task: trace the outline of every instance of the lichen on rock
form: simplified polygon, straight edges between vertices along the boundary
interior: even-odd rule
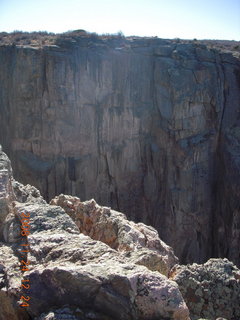
[[[171,272],[170,278],[177,282],[188,307],[193,320],[197,319],[200,317],[206,318],[210,320],[214,320],[218,317],[222,317],[231,320],[236,320],[240,319],[240,270],[231,262],[225,258],[226,259],[210,259],[204,265],[194,264],[185,266],[183,265],[176,265]]]
[[[61,206],[72,218],[76,223],[82,233],[89,236],[94,239],[102,241],[114,249],[118,250],[121,254],[129,259],[134,263],[147,266],[151,271],[158,271],[166,275],[167,275],[170,270],[178,261],[177,257],[174,254],[172,248],[165,244],[159,237],[158,233],[153,227],[140,223],[135,223],[127,219],[125,215],[107,207],[101,207],[93,199],[89,201],[81,202],[79,198],[61,194],[50,201],[50,204]]]

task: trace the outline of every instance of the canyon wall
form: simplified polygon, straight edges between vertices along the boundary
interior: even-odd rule
[[[106,205],[126,213],[129,218],[154,226],[159,232],[161,238],[173,247],[181,262],[205,262],[210,256],[226,257],[240,265],[240,62],[238,58],[197,43],[184,43],[154,38],[140,38],[118,39],[77,37],[62,41],[56,41],[55,45],[36,47],[17,45],[1,45],[0,50],[0,142],[12,162],[15,177],[24,184],[29,183],[39,188],[47,201],[61,193],[76,195],[83,201],[93,198],[102,205]]]

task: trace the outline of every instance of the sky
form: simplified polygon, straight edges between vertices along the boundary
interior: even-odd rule
[[[99,34],[121,32],[126,36],[136,35],[137,36],[157,36],[161,38],[204,39],[211,39],[240,40],[240,0],[124,0],[39,0],[0,0],[0,31],[12,32],[16,30],[27,31],[45,31],[59,33],[79,29],[83,29],[90,32],[95,32]]]

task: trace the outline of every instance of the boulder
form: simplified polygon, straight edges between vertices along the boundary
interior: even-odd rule
[[[195,264],[184,266],[175,266],[171,272],[170,278],[177,282],[191,314],[192,320],[199,319],[200,317],[209,319],[210,320],[214,320],[218,317],[230,320],[236,320],[240,319],[240,270],[231,262],[226,259],[211,259],[203,265]]]
[[[140,223],[134,223],[133,221],[129,221],[124,214],[106,207],[99,206],[93,199],[89,201],[81,202],[79,198],[62,194],[51,200],[50,204],[61,206],[73,219],[83,234],[88,235],[93,239],[99,240],[107,244],[112,248],[118,250],[124,256],[131,257],[132,262],[143,265],[154,271],[158,271],[166,275],[178,260],[174,254],[172,248],[166,245],[159,237],[158,233],[153,227]]]

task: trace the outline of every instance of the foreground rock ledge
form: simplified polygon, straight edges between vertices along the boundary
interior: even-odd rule
[[[81,202],[79,198],[62,194],[52,199],[50,204],[61,206],[72,218],[82,233],[91,237],[92,239],[99,240],[107,244],[112,248],[118,250],[122,256],[127,257],[136,264],[144,265],[153,271],[158,271],[163,274],[167,275],[173,266],[178,263],[178,259],[174,254],[172,248],[168,246],[160,239],[157,231],[153,228],[142,223],[135,223],[132,221],[127,220],[126,216],[123,214],[107,207],[102,207],[97,204],[94,199],[89,201]]]
[[[4,210],[1,210],[1,233],[2,241],[0,245],[0,320],[48,319],[61,319],[57,311],[65,307],[69,308],[69,319],[134,320],[163,319],[186,320],[190,319],[188,309],[179,290],[177,283],[170,280],[164,275],[157,271],[152,271],[142,264],[149,260],[153,259],[150,253],[158,260],[165,273],[177,260],[171,249],[159,239],[155,230],[142,224],[136,225],[126,220],[124,215],[98,206],[93,200],[81,205],[78,198],[78,207],[82,207],[84,214],[92,212],[99,220],[99,224],[91,225],[94,233],[93,238],[97,238],[97,227],[106,227],[105,241],[98,241],[80,232],[79,224],[72,219],[61,207],[47,204],[40,195],[36,188],[29,186],[24,186],[13,180],[9,161],[5,154],[1,153],[1,168],[6,174],[0,174],[0,190],[5,190],[0,195],[0,200],[4,205]],[[30,214],[31,232],[28,238],[30,252],[24,257],[30,261],[29,270],[21,274],[20,267],[20,252],[23,241],[20,235],[21,228],[20,215],[23,211]],[[29,308],[20,308],[20,297],[24,294],[20,287],[23,278],[30,280],[30,287],[26,294],[31,297]],[[107,214],[113,217],[107,223],[113,223],[118,231],[115,236],[112,229],[101,223],[105,219]],[[142,263],[139,264],[140,256],[130,255],[138,249],[142,255]],[[111,231],[116,238],[114,244],[108,239]],[[99,235],[100,240],[104,239]]]

